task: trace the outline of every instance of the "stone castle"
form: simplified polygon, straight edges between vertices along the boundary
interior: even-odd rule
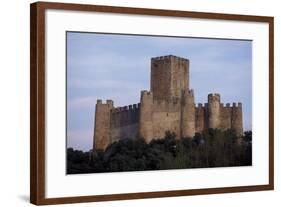
[[[144,138],[147,143],[156,138],[163,138],[167,130],[175,133],[177,137],[193,137],[196,132],[201,132],[209,128],[233,129],[238,136],[243,135],[242,107],[241,103],[231,105],[228,103],[225,105],[220,102],[220,94],[215,93],[208,95],[208,103],[195,105],[194,98],[194,91],[189,89],[189,61],[190,60],[170,55],[166,56],[156,57],[151,59],[151,74],[150,91],[141,91],[140,103],[130,105],[121,107],[115,107],[112,100],[108,100],[104,104],[101,100],[97,100],[95,115],[94,140],[94,149],[99,149],[104,150],[110,144],[123,138],[135,138],[140,137]]]

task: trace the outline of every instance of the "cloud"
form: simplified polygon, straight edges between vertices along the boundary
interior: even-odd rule
[[[216,40],[192,38],[177,38],[138,36],[71,33],[67,35],[68,40],[67,49],[67,85],[68,127],[70,143],[77,148],[86,149],[92,146],[93,126],[96,100],[99,99],[105,100],[110,99],[114,100],[114,106],[122,106],[139,102],[140,96],[140,91],[149,89],[150,85],[150,58],[152,57],[172,54],[190,59],[190,87],[195,89],[195,94],[196,102],[206,102],[208,93],[213,92],[220,92],[223,102],[242,102],[245,127],[251,128],[251,74],[251,41]]]

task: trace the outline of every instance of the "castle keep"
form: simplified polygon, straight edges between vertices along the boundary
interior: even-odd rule
[[[243,133],[242,112],[242,103],[230,105],[228,102],[226,105],[220,102],[220,95],[216,93],[208,95],[208,103],[195,105],[194,98],[194,91],[189,88],[189,61],[190,60],[170,55],[153,58],[151,60],[151,74],[150,91],[141,91],[140,103],[121,107],[115,107],[112,100],[108,100],[104,104],[101,100],[97,100],[95,115],[94,142],[94,149],[100,149],[104,150],[108,145],[123,138],[132,138],[143,137],[147,143],[156,138],[163,138],[166,131],[175,132],[177,137],[193,137],[196,132],[201,132],[206,129],[210,128],[233,129],[239,137]]]

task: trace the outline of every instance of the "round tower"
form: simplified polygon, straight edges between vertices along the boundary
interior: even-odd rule
[[[208,97],[208,124],[209,128],[213,128],[213,129],[221,127],[220,126],[220,95],[216,93],[214,94],[209,94]]]
[[[237,103],[233,103],[232,112],[231,128],[234,130],[237,136],[242,136],[243,134],[243,125],[242,108],[242,103],[238,103],[238,105],[235,104]]]
[[[111,144],[110,127],[111,109],[113,109],[113,101],[111,100],[107,100],[106,103],[102,103],[102,100],[97,100],[97,101],[95,113],[95,117],[94,136],[94,147],[93,145],[94,150],[105,150],[108,145]]]
[[[188,90],[190,91],[183,91],[182,106],[182,112],[181,117],[182,115],[181,126],[181,136],[184,137],[188,137],[192,138],[195,134],[195,110],[194,95],[193,90]]]
[[[152,120],[153,102],[153,96],[152,92],[142,91],[141,91],[140,110],[139,132],[140,137],[144,138],[144,140],[148,143],[154,138],[153,135],[153,125]]]

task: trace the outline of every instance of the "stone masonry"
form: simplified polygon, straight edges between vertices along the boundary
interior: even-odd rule
[[[140,103],[121,107],[114,107],[113,100],[108,100],[104,104],[101,100],[97,100],[95,115],[94,140],[94,149],[104,150],[110,144],[123,138],[133,138],[143,137],[148,144],[152,139],[163,138],[166,131],[174,132],[178,138],[183,137],[193,137],[196,132],[201,132],[209,128],[229,129],[233,129],[239,137],[243,134],[242,103],[233,103],[232,106],[228,103],[225,105],[220,102],[220,94],[215,93],[208,95],[208,103],[195,105],[194,98],[194,93],[192,89],[189,89],[189,61],[190,60],[170,55],[166,56],[156,57],[151,59],[151,76],[150,91],[141,91]]]

